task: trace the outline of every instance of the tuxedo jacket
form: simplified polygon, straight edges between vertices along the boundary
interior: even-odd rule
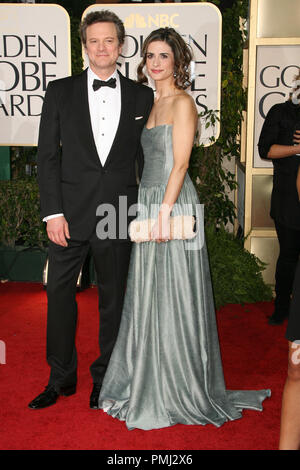
[[[298,194],[296,186],[296,181],[300,160],[300,156],[293,155],[288,157],[275,159],[272,160],[274,168],[273,177],[273,184],[270,215],[277,222],[291,229],[300,230],[300,207]],[[258,144],[259,153],[261,157],[270,160],[267,156],[270,148],[273,144],[286,145],[293,145],[293,136],[296,127],[300,130],[300,106],[294,104],[290,101],[273,105],[267,115],[262,128]]]
[[[40,123],[38,149],[38,180],[40,192],[41,214],[42,218],[57,213],[63,213],[69,225],[70,235],[73,240],[87,240],[95,230],[97,222],[96,209],[101,204],[110,204],[115,207],[117,221],[119,217],[119,196],[127,196],[127,207],[137,202],[138,191],[137,176],[137,161],[140,173],[142,169],[143,159],[140,137],[142,130],[148,119],[153,103],[153,89],[126,78],[120,74],[121,100],[121,108],[119,124],[110,152],[103,167],[98,155],[93,135],[88,102],[87,69],[80,74],[50,82],[46,91]]]

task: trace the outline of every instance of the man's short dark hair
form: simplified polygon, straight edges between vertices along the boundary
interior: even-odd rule
[[[86,43],[86,31],[87,27],[93,24],[100,22],[109,22],[115,24],[118,40],[120,45],[124,44],[125,36],[125,32],[124,25],[121,19],[114,13],[108,10],[103,10],[99,11],[92,12],[86,15],[84,19],[81,23],[79,29],[82,42],[85,47]]]

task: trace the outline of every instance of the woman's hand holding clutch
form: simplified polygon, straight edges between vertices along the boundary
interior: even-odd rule
[[[171,239],[170,220],[170,215],[167,213],[161,212],[160,211],[157,219],[152,229],[150,234],[150,238],[152,241],[156,241],[157,243],[170,241],[169,240]]]
[[[196,223],[195,217],[190,215],[168,216],[166,217],[159,217],[155,219],[134,220],[130,223],[129,230],[130,240],[137,243],[154,241],[159,243],[163,241],[174,240],[182,240],[191,239],[195,237],[197,233],[195,225]]]

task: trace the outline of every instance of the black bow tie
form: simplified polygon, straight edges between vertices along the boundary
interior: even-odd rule
[[[107,86],[113,88],[117,87],[116,86],[116,80],[115,78],[111,78],[107,81],[105,81],[94,79],[93,83],[93,87],[94,91],[98,90],[100,87]]]

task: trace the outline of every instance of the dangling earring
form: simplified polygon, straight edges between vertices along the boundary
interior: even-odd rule
[[[174,79],[175,78],[176,78],[177,75],[175,71],[173,74]]]

